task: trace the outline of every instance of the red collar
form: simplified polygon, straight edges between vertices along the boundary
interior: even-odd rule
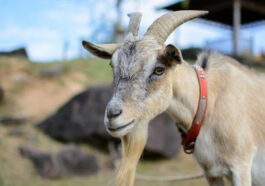
[[[179,129],[182,137],[182,143],[184,150],[185,153],[190,154],[194,152],[195,143],[198,136],[205,117],[207,106],[207,101],[208,97],[207,90],[207,84],[205,71],[199,66],[195,65],[194,68],[194,69],[196,72],[199,84],[200,90],[200,94],[198,106],[196,114],[193,120],[191,128],[188,132],[187,135],[183,130]]]

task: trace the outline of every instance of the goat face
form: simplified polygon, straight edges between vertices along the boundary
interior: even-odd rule
[[[112,57],[110,64],[113,70],[114,82],[113,80],[114,91],[113,96],[107,106],[104,120],[107,129],[110,134],[114,136],[120,137],[127,134],[137,123],[147,123],[142,121],[148,121],[160,113],[166,110],[168,106],[172,96],[171,72],[179,61],[181,60],[179,50],[172,46],[170,47],[177,57],[171,59],[164,54],[161,46],[156,41],[151,38],[147,38],[140,40],[135,39],[129,35],[121,47],[116,51]]]
[[[166,110],[172,97],[172,74],[178,63],[181,63],[183,59],[179,50],[173,45],[164,46],[164,42],[168,35],[180,24],[188,20],[199,16],[206,13],[202,11],[182,11],[169,14],[160,18],[151,25],[144,37],[140,39],[137,35],[141,16],[139,13],[132,16],[129,27],[129,33],[122,44],[110,45],[97,45],[84,41],[83,46],[96,56],[111,59],[110,66],[112,67],[114,80],[113,81],[114,91],[113,95],[106,108],[104,121],[108,132],[115,137],[121,137],[129,133],[137,125],[149,122],[153,117]],[[163,32],[158,33],[159,29]]]
[[[147,37],[140,39],[129,34],[122,45],[114,52],[111,58],[110,65],[113,71],[113,86],[114,90],[113,95],[106,108],[104,121],[108,132],[115,137],[121,137],[125,135],[133,129],[135,125],[142,123],[146,123],[160,113],[166,110],[172,97],[172,85],[171,76],[172,72],[178,63],[181,63],[182,59],[180,51],[172,45],[162,46],[152,37]]]

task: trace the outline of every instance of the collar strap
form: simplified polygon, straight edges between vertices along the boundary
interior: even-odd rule
[[[198,106],[196,114],[193,120],[191,128],[186,135],[185,132],[180,129],[180,131],[182,138],[182,143],[184,150],[184,152],[188,154],[192,154],[194,151],[195,143],[198,136],[205,117],[207,106],[208,93],[207,92],[207,84],[205,71],[200,66],[196,65],[193,65],[194,69],[197,75],[198,80],[200,89],[200,93]]]

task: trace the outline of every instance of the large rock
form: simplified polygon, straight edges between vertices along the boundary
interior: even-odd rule
[[[163,113],[151,121],[149,125],[149,134],[147,143],[144,152],[144,157],[147,158],[157,158],[162,157],[167,158],[171,158],[176,156],[180,149],[180,141],[181,141],[179,132],[178,131],[174,121],[165,113]]]
[[[20,147],[19,150],[21,155],[31,160],[38,174],[45,178],[54,179],[67,176],[85,176],[96,173],[99,169],[99,165],[97,160],[95,156],[87,153],[81,150],[73,145],[69,145],[57,153],[52,154],[50,153],[43,152],[26,147]]]
[[[106,86],[102,87],[98,87],[89,89],[80,94],[75,96],[68,102],[63,106],[53,115],[39,124],[37,126],[50,136],[60,141],[65,142],[80,142],[87,143],[96,147],[106,149],[107,145],[107,141],[115,139],[106,132],[105,127],[103,123],[105,108],[107,103],[111,96],[112,92],[111,86]]]
[[[100,87],[90,88],[80,94],[75,96],[67,103],[63,106],[53,115],[39,124],[37,126],[47,134],[56,139],[63,142],[79,142],[86,143],[102,150],[108,150],[108,146],[109,142],[117,144],[121,141],[112,137],[107,133],[103,122],[104,116],[105,108],[112,94],[112,90],[111,86]],[[144,158],[170,158],[176,156],[179,150],[180,144],[180,136],[176,127],[172,119],[167,114],[162,114],[150,122],[148,141],[144,153]]]

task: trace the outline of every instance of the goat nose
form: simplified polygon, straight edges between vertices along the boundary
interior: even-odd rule
[[[108,108],[107,113],[107,117],[110,119],[117,117],[122,113],[122,109],[118,106],[116,106]]]

